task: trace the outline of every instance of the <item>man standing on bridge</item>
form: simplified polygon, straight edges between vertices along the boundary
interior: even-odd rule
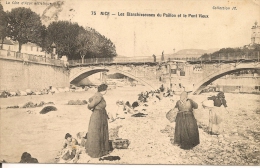
[[[163,62],[164,60],[164,50],[162,53],[161,61]]]
[[[153,53],[154,62],[156,62],[156,57]]]

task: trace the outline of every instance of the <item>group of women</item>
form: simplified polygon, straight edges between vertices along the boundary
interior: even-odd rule
[[[86,152],[90,157],[95,158],[101,157],[108,154],[110,149],[109,144],[108,121],[109,118],[106,111],[106,102],[103,97],[104,93],[105,95],[108,87],[106,84],[101,84],[98,88],[98,92],[93,95],[89,100],[88,109],[92,111],[92,114],[90,118],[88,130],[88,138],[85,145]],[[200,143],[198,125],[193,113],[193,109],[198,109],[198,104],[193,100],[188,98],[188,93],[184,91],[181,93],[180,98],[176,103],[175,107],[178,111],[175,122],[176,122],[174,137],[174,144],[178,145],[181,149],[190,149],[196,146]],[[218,108],[223,105],[223,106],[227,107],[225,97],[223,92],[221,92],[216,96],[207,98],[214,101],[214,106],[216,107],[213,111],[211,119],[213,125],[219,125],[221,122],[221,115],[218,114]]]
[[[175,144],[181,147],[179,148],[186,149],[190,149],[196,146],[200,143],[199,134],[197,123],[197,122],[194,116],[193,109],[197,109],[198,108],[198,104],[194,101],[193,100],[188,98],[188,93],[184,91],[185,92],[182,92],[180,96],[180,100],[177,101],[175,106],[178,110],[176,118],[176,122],[174,138],[174,144]],[[209,133],[217,135],[222,133],[223,131],[222,123],[223,119],[223,106],[226,110],[227,104],[225,97],[224,92],[220,92],[215,96],[208,97],[208,100],[212,100],[214,105],[214,107],[210,109],[209,122]]]

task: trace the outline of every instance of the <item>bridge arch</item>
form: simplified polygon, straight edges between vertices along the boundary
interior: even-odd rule
[[[242,65],[238,67],[229,67],[225,68],[213,73],[208,76],[203,78],[201,81],[194,85],[194,89],[193,94],[195,95],[200,94],[203,89],[208,85],[217,79],[222,77],[228,74],[234,73],[243,70],[259,70],[260,68],[258,63],[258,66],[255,66],[247,64],[246,65]]]
[[[124,75],[133,79],[137,81],[151,89],[154,89],[154,86],[153,86],[147,81],[139,77],[137,77],[129,72],[120,70],[115,68],[107,67],[105,68],[92,68],[94,69],[88,68],[84,68],[78,72],[70,76],[70,83],[76,83],[89,76],[99,72],[109,72],[118,73]]]
[[[85,69],[81,70],[75,74],[74,73],[71,77],[70,75],[70,83],[72,84],[80,82],[82,80],[87,77],[99,72],[107,72],[110,70],[102,68],[97,68],[93,69],[87,68],[89,69]]]

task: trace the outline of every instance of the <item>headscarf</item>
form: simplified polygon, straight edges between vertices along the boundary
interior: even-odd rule
[[[20,163],[26,163],[28,159],[32,158],[31,157],[31,154],[30,153],[24,152],[21,157],[21,159]]]
[[[224,92],[219,92],[217,95],[218,98],[220,99],[225,98]]]
[[[186,101],[188,97],[188,93],[185,91],[183,91],[180,96],[180,100],[181,104],[184,104]]]
[[[71,134],[68,133],[65,135],[65,139],[69,138],[67,137],[72,137]]]
[[[104,84],[102,84],[98,86],[98,92],[101,92],[107,90],[108,86],[109,85]]]

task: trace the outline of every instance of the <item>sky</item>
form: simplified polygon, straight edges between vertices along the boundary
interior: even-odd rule
[[[118,55],[134,57],[142,56],[161,55],[162,51],[166,54],[171,54],[183,49],[203,49],[205,50],[218,48],[237,47],[241,47],[250,43],[252,27],[256,21],[260,24],[260,0],[219,0],[215,1],[209,0],[188,0],[184,1],[178,0],[163,0],[159,1],[149,0],[133,0],[129,1],[107,0],[97,0],[93,1],[87,0],[74,0],[72,1],[66,0],[58,7],[53,6],[47,10],[48,5],[44,5],[26,4],[21,2],[36,2],[35,0],[15,0],[20,4],[12,4],[13,0],[0,0],[3,6],[5,11],[10,10],[16,7],[29,7],[41,16],[45,10],[45,15],[51,16],[55,10],[59,10],[57,20],[70,20],[84,27],[91,27],[93,28],[111,40],[115,44]],[[155,17],[130,16],[126,16],[126,12],[136,13],[155,14]],[[157,14],[162,14],[167,13],[175,14],[176,17],[158,17]],[[36,1],[37,2],[44,2],[48,4],[56,1],[53,0]],[[109,12],[109,16],[100,15],[100,12]],[[198,14],[208,15],[208,18],[200,18]],[[229,10],[213,9],[217,7],[229,8]],[[197,15],[197,17],[191,18],[188,14]],[[92,15],[92,11],[96,11],[96,15]],[[119,13],[124,13],[124,16],[119,16]],[[237,10],[232,10],[234,6]],[[182,17],[177,17],[180,13]],[[187,17],[183,17],[184,13]]]

